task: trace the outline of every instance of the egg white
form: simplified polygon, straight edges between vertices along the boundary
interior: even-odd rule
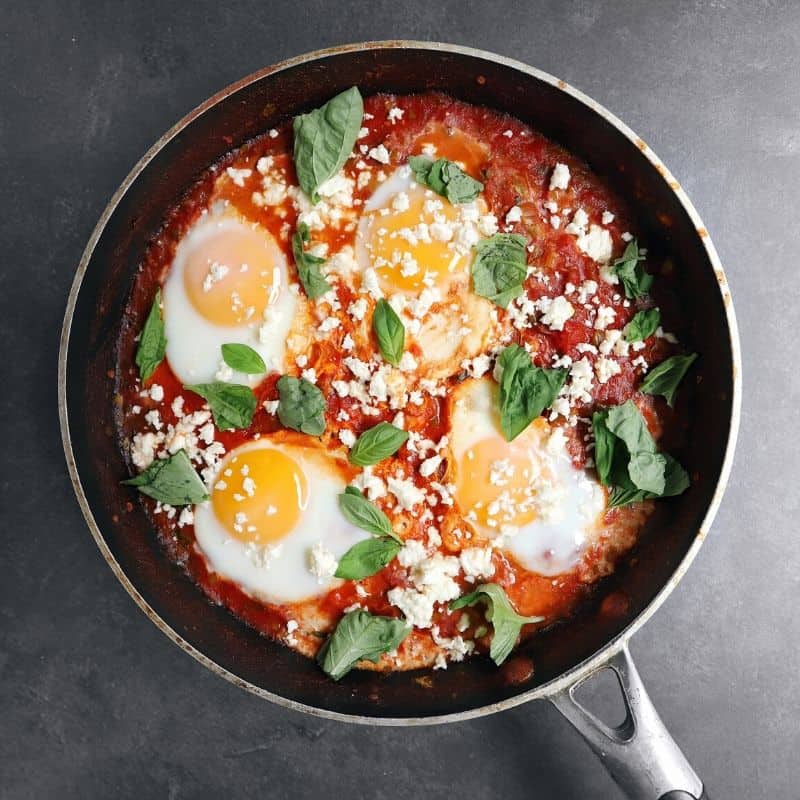
[[[298,296],[289,289],[287,261],[280,252],[273,271],[279,274],[279,284],[265,300],[264,314],[257,311],[246,323],[230,326],[218,325],[203,317],[193,305],[185,290],[184,271],[188,255],[194,251],[202,252],[204,244],[222,229],[234,234],[241,229],[257,230],[269,245],[274,242],[270,233],[221,204],[204,213],[192,226],[177,246],[172,264],[163,287],[163,314],[167,341],[166,356],[172,370],[182,383],[203,383],[219,379],[254,385],[264,376],[233,373],[222,363],[221,346],[227,343],[247,344],[261,355],[269,371],[284,371],[286,340],[297,308]]]
[[[219,466],[218,476],[224,473],[232,459],[254,449],[271,448],[281,450],[300,466],[305,475],[309,490],[308,502],[294,529],[277,541],[262,547],[241,541],[231,535],[217,517],[211,501],[196,506],[194,525],[197,546],[214,572],[234,583],[251,596],[269,603],[291,603],[322,595],[342,580],[335,578],[320,579],[309,570],[311,550],[320,542],[338,560],[356,543],[371,536],[347,522],[338,507],[338,495],[344,491],[346,483],[325,461],[328,456],[307,448],[262,440],[242,446],[230,452]]]
[[[473,258],[472,247],[489,232],[480,230],[487,209],[481,198],[471,203],[453,206],[444,198],[416,183],[409,166],[401,166],[377,187],[365,203],[356,236],[355,258],[360,271],[362,288],[373,287],[369,292],[381,291],[404,321],[407,345],[418,344],[417,373],[434,380],[457,372],[462,361],[472,358],[485,349],[495,323],[492,314],[493,304],[472,292],[469,266]],[[397,200],[405,195],[418,198],[422,193],[426,201],[456,210],[456,220],[447,223],[453,233],[449,245],[460,260],[451,271],[441,276],[431,285],[424,285],[418,290],[388,286],[378,275],[368,244],[373,219],[380,225],[380,209],[394,209]],[[416,255],[414,247],[398,239],[397,250]],[[429,231],[435,230],[429,221],[433,218],[428,212],[416,222],[429,224]],[[425,275],[427,265],[422,261],[418,261],[419,275]]]
[[[525,448],[536,470],[548,475],[547,479],[534,477],[530,484],[536,492],[535,508],[538,514],[533,521],[508,532],[476,526],[480,533],[490,538],[495,538],[500,549],[508,551],[526,569],[545,576],[550,576],[568,572],[578,564],[588,545],[596,539],[601,530],[606,497],[603,488],[584,471],[575,468],[566,449],[566,439],[561,429],[541,420],[526,429],[514,442],[514,446]],[[498,387],[492,379],[465,381],[455,392],[450,440],[456,469],[474,445],[491,437],[508,446],[500,429],[497,399]]]

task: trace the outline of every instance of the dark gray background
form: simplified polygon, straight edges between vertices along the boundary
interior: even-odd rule
[[[798,652],[800,571],[795,408],[800,387],[796,366],[798,242],[797,187],[800,182],[800,4],[776,2],[578,3],[489,2],[468,4],[427,0],[361,3],[353,10],[320,2],[81,3],[1,1],[0,10],[0,277],[2,500],[0,603],[0,796],[4,798],[262,797],[393,797],[618,798],[615,788],[579,738],[547,703],[537,703],[472,723],[414,730],[361,728],[317,720],[261,702],[209,673],[174,646],[138,611],[101,559],[78,510],[64,467],[56,415],[56,347],[66,296],[84,244],[109,197],[141,154],[179,117],[224,85],[274,61],[324,46],[359,40],[401,37],[453,41],[516,57],[563,78],[610,108],[637,131],[669,165],[703,215],[727,270],[739,315],[745,364],[744,423],[732,479],[712,533],[685,581],[634,641],[633,652],[661,714],[716,798],[798,798]]]

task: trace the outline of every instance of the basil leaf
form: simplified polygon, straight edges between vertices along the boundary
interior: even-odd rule
[[[348,486],[343,493],[338,496],[339,507],[346,519],[352,524],[361,529],[378,536],[395,538],[399,542],[393,531],[389,518],[373,503],[364,497],[362,493],[354,487]]]
[[[376,305],[372,319],[373,329],[377,338],[381,354],[386,361],[394,366],[398,365],[402,357],[405,340],[405,329],[403,323],[390,304],[384,299],[380,299]]]
[[[516,613],[502,587],[497,584],[492,583],[478,586],[476,590],[452,602],[449,607],[452,611],[484,601],[487,605],[486,619],[493,624],[494,632],[490,648],[490,656],[497,666],[502,664],[508,656],[516,643],[523,625],[543,621],[545,617],[539,616],[524,617]]]
[[[467,203],[475,199],[483,189],[483,184],[468,175],[454,162],[444,159],[433,160],[422,156],[412,156],[408,162],[414,174],[416,181],[445,197],[453,204]]]
[[[691,481],[687,472],[678,461],[668,454],[662,454],[666,460],[665,473],[665,485],[661,495],[663,497],[676,496],[682,494],[690,485]]]
[[[502,308],[506,308],[511,300],[519,296],[523,291],[523,284],[527,274],[526,238],[518,234],[498,233],[477,243],[474,247],[475,253],[471,269],[474,291],[479,295],[489,299]]]
[[[629,342],[636,342],[645,340],[655,332],[660,323],[660,311],[656,308],[638,311],[633,318],[624,329],[624,337]]]
[[[192,385],[184,385],[185,389],[192,391],[204,398],[210,406],[216,427],[221,431],[248,428],[251,424],[257,403],[255,395],[248,386],[218,382],[204,384]]]
[[[606,424],[607,410],[601,410],[593,414],[592,421],[595,443],[594,455],[595,467],[602,484],[607,486],[613,484],[612,478],[616,454],[622,443],[608,428]]]
[[[189,505],[199,503],[208,499],[206,488],[194,469],[185,450],[181,450],[165,459],[157,459],[145,470],[136,477],[120,482],[124,485],[134,486],[142,493],[158,501],[173,506]]]
[[[363,102],[358,88],[354,86],[336,96],[319,108],[295,118],[293,123],[294,137],[294,162],[299,184],[307,196],[315,203],[319,201],[318,187],[339,172],[350,155],[358,136],[363,116]]]
[[[395,537],[383,536],[361,541],[349,549],[340,560],[334,576],[345,579],[358,580],[376,574],[393,560],[403,545]]]
[[[279,395],[278,417],[283,425],[294,430],[318,437],[325,431],[326,425],[325,417],[326,403],[324,396],[319,388],[305,379],[288,376],[282,376],[277,383]]]
[[[609,498],[608,508],[622,507],[635,502],[640,502],[650,497],[647,492],[638,489],[632,486],[625,487],[616,485],[613,489]]]
[[[664,396],[670,407],[674,406],[675,397],[679,385],[688,370],[697,357],[696,353],[686,355],[681,355],[670,357],[650,370],[640,386],[640,391],[647,394]]]
[[[232,369],[245,374],[256,374],[265,373],[267,370],[265,363],[259,353],[247,345],[238,343],[226,343],[221,346],[221,349],[224,362]]]
[[[628,400],[625,404],[607,408],[606,424],[609,430],[623,441],[630,453],[647,452],[656,453],[656,444],[650,433],[645,421],[636,405],[632,400]]]
[[[640,262],[646,257],[639,252],[637,240],[633,239],[628,244],[621,258],[616,259],[611,267],[623,285],[626,297],[633,299],[643,296],[650,290],[654,279],[644,268]]]
[[[304,246],[310,239],[309,227],[306,223],[301,222],[292,238],[292,248],[294,260],[298,271],[298,276],[309,299],[317,299],[330,291],[332,287],[320,270],[320,265],[325,263],[325,259],[305,251]]]
[[[135,359],[142,381],[148,380],[152,375],[164,357],[167,342],[160,308],[161,300],[161,290],[158,289],[141,332]]]
[[[519,345],[514,344],[504,349],[499,357],[498,362],[502,370],[499,395],[501,428],[506,439],[510,442],[526,429],[530,423],[552,404],[567,377],[567,369],[551,369],[535,367],[528,352]]]
[[[337,681],[343,677],[360,660],[378,661],[381,654],[397,649],[411,630],[411,626],[403,619],[380,616],[375,616],[364,610],[356,610],[345,614],[339,622],[336,629],[318,653],[317,660],[324,672]]]
[[[349,454],[350,463],[360,466],[368,466],[376,464],[394,454],[406,441],[409,437],[409,433],[386,422],[382,422],[362,433],[358,438]]]
[[[628,466],[628,473],[634,485],[640,489],[658,496],[662,495],[665,487],[665,477],[666,459],[662,454],[644,451],[631,454]]]
[[[678,495],[684,492],[690,484],[689,476],[680,464],[669,454],[657,452],[656,445],[641,414],[633,401],[628,400],[625,404],[596,412],[592,420],[595,439],[595,463],[599,478],[604,485],[612,487],[609,502],[609,508],[622,506],[647,499]]]

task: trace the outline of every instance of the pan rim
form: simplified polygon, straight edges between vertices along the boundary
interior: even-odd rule
[[[430,725],[469,720],[513,708],[531,700],[547,698],[586,678],[619,652],[664,602],[691,565],[707,535],[719,508],[731,471],[741,414],[742,373],[739,334],[733,303],[725,274],[715,247],[694,205],[661,160],[637,134],[606,108],[566,82],[523,62],[484,50],[446,43],[411,40],[386,40],[354,43],[316,50],[278,62],[248,75],[222,89],[186,114],[160,137],[137,162],[112,196],[94,228],[80,259],[68,296],[60,339],[58,362],[58,410],[62,442],[71,482],[86,523],[103,557],[129,595],[150,620],[175,644],[208,669],[233,684],[280,706],[321,718],[357,724],[384,726],[409,726]],[[119,202],[149,163],[176,135],[211,108],[248,85],[269,75],[337,54],[389,49],[416,49],[459,54],[499,64],[535,78],[570,96],[596,113],[638,148],[667,184],[694,225],[716,277],[727,320],[733,366],[730,426],[723,459],[713,496],[694,540],[674,572],[647,606],[618,634],[590,657],[548,682],[529,690],[497,702],[458,712],[418,717],[376,717],[341,713],[295,701],[250,683],[208,657],[181,636],[156,613],[128,578],[111,552],[95,520],[83,489],[72,449],[67,402],[67,363],[72,319],[83,280],[95,248]]]

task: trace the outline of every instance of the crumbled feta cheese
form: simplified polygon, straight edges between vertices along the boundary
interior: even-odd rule
[[[356,441],[356,437],[353,431],[347,429],[343,429],[339,431],[338,438],[346,447],[351,448],[353,447]]]
[[[163,387],[157,384],[153,384],[150,388],[149,393],[150,398],[154,401],[160,403],[164,398],[164,391]]]
[[[558,296],[551,301],[547,306],[541,318],[541,322],[546,325],[552,330],[560,331],[564,329],[564,323],[574,315],[575,309],[567,299],[562,296]]]
[[[390,164],[390,157],[387,149],[382,143],[376,147],[369,149],[368,156],[379,163],[386,164]]]
[[[478,579],[491,577],[495,571],[495,567],[492,558],[492,547],[477,547],[462,550],[459,556],[460,565],[467,581],[472,582]]]
[[[237,169],[229,166],[226,171],[233,183],[240,187],[244,187],[244,181],[252,175],[252,170],[248,168],[242,169]]]
[[[505,222],[509,225],[513,223],[521,221],[522,217],[522,211],[520,207],[515,204],[507,213],[505,217]]]
[[[612,324],[616,316],[616,312],[612,307],[602,305],[598,307],[593,329],[600,330],[604,330],[611,324]]]
[[[605,384],[612,377],[620,373],[621,368],[618,362],[605,356],[600,356],[595,363],[595,370],[599,384]]]
[[[337,560],[331,551],[326,548],[324,544],[320,541],[315,544],[310,551],[309,556],[309,570],[317,579],[318,583],[323,584],[333,577],[338,566]]]
[[[417,487],[411,479],[394,476],[387,477],[387,485],[388,489],[395,497],[399,506],[405,510],[411,510],[425,499],[425,492]]]
[[[561,189],[565,190],[568,188],[571,176],[570,171],[567,165],[559,162],[554,167],[549,186],[549,190]]]

